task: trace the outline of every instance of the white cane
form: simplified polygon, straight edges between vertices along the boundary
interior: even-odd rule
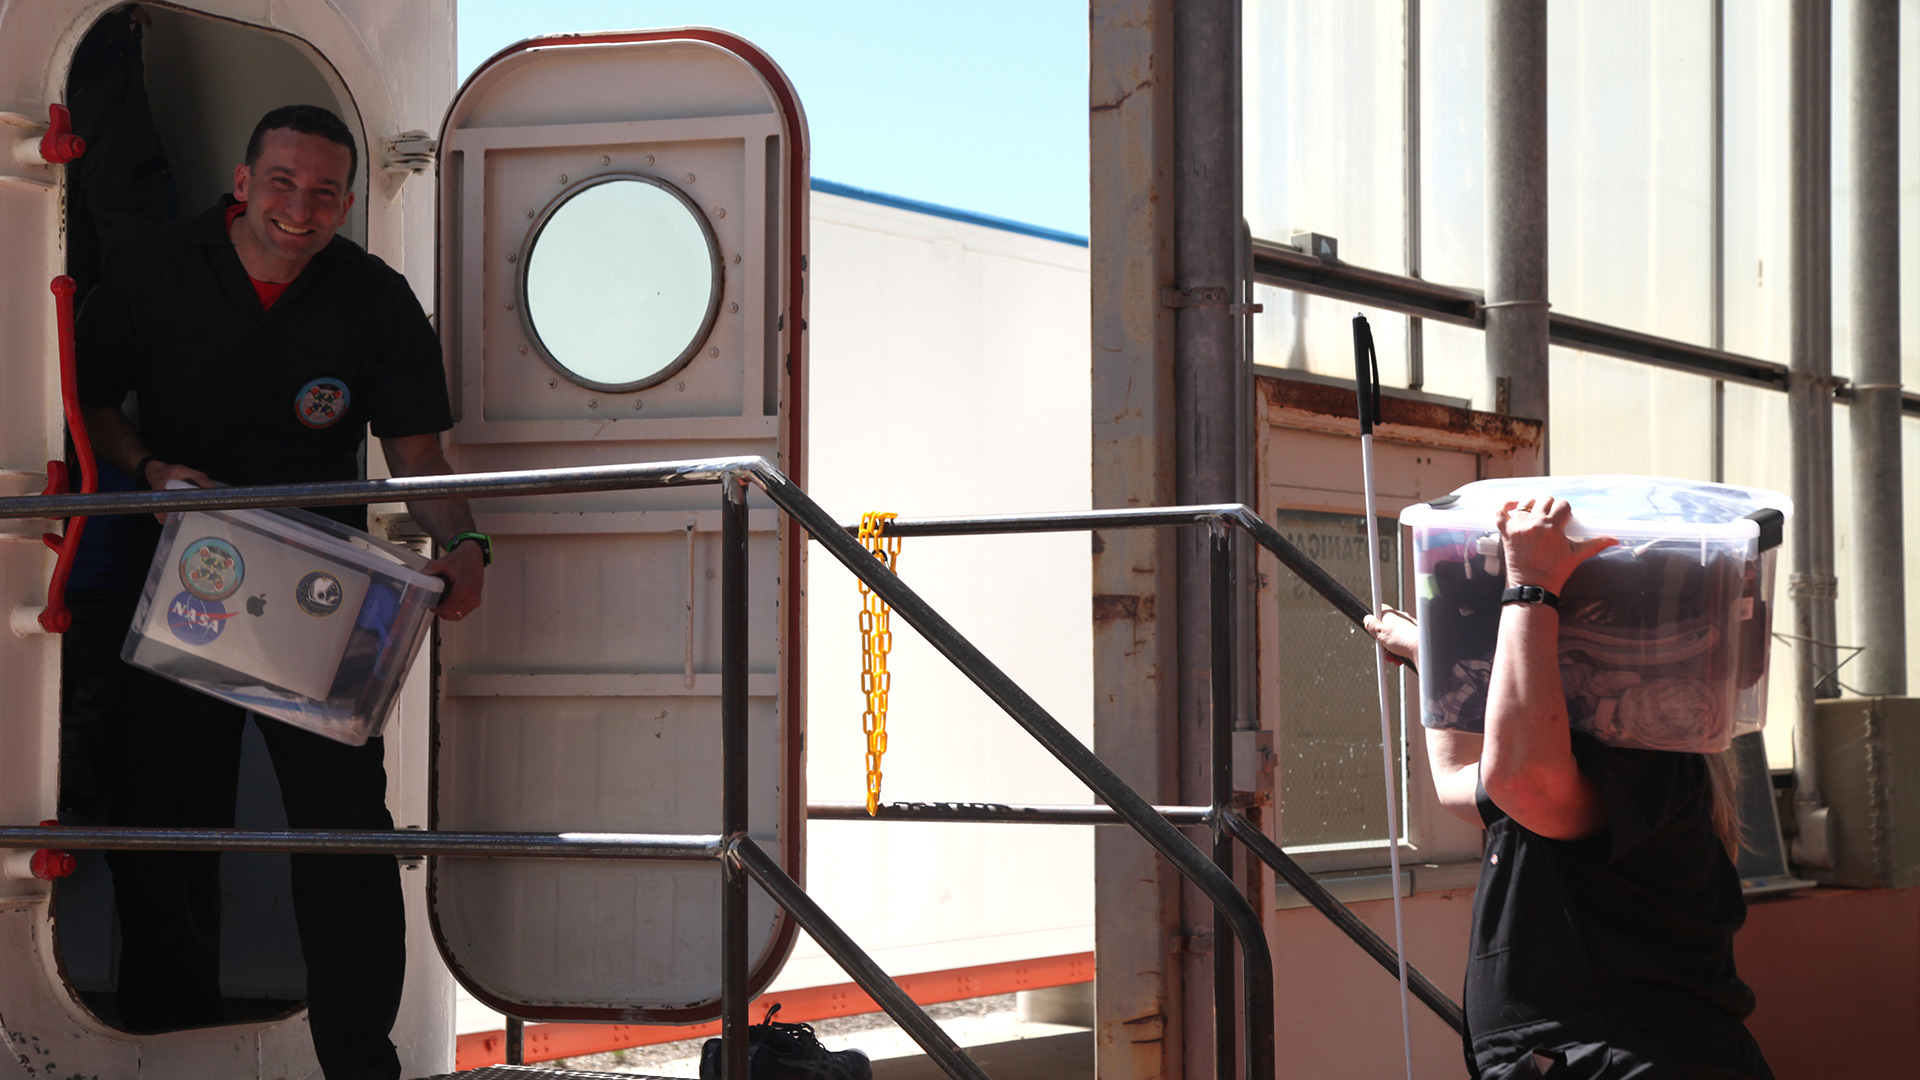
[[[1380,394],[1377,355],[1369,325],[1364,315],[1353,316],[1357,402],[1363,464],[1363,490],[1372,609],[1376,619],[1384,617],[1384,613],[1372,430],[1379,413]],[[1400,985],[1400,1006],[1406,1074],[1412,1080],[1413,1070],[1407,965],[1403,922],[1401,872],[1398,846],[1400,838],[1389,692],[1389,661],[1385,648],[1375,641],[1376,671],[1387,813],[1394,935]]]

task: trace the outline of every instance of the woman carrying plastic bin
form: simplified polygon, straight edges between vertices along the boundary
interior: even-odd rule
[[[1488,830],[1474,913],[1465,995],[1465,1049],[1471,1073],[1480,1080],[1773,1077],[1743,1021],[1754,1008],[1754,993],[1736,974],[1732,943],[1746,910],[1733,858],[1740,840],[1730,793],[1704,754],[1612,747],[1570,727],[1560,668],[1558,595],[1577,566],[1617,541],[1569,538],[1570,505],[1549,496],[1506,503],[1497,516],[1507,580],[1486,700],[1484,734],[1431,728],[1427,732],[1435,787],[1447,810]],[[1367,626],[1390,652],[1417,660],[1418,634],[1413,618],[1390,608]]]

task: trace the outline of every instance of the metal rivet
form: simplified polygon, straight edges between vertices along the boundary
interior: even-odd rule
[[[736,265],[742,262],[742,256],[737,253],[731,256],[731,262]]]
[[[632,402],[632,409],[638,411],[642,409],[643,403],[641,399],[636,398]]]
[[[739,306],[737,302],[730,302],[729,309],[730,313],[737,313],[739,310]]]
[[[655,155],[647,154],[644,159],[645,164],[649,166],[655,164]]]
[[[694,173],[688,172],[685,177],[685,182],[690,183],[694,183],[696,178]]]
[[[590,398],[587,403],[588,409],[597,409],[598,403],[597,398]]]
[[[602,155],[600,159],[600,164],[604,166],[611,164],[611,160],[609,155]]]
[[[506,301],[505,306],[506,310],[511,311],[515,309],[515,303],[512,301]]]
[[[557,388],[557,379],[553,378],[549,378],[548,385],[550,389]]]
[[[519,354],[524,355],[528,354],[529,349],[527,345],[523,344],[518,347]]]
[[[676,382],[676,391],[685,391],[685,383],[683,380]]]
[[[713,212],[713,216],[717,219],[723,219],[726,215],[725,208],[716,206]]]
[[[709,358],[719,356],[719,351],[717,347],[710,347],[708,351]]]
[[[509,253],[506,257],[506,261],[510,263],[515,263],[517,260],[517,253]]]
[[[564,184],[569,181],[568,175],[563,173],[559,175],[559,183]]]
[[[529,209],[525,212],[525,216],[529,219],[536,217],[536,211],[533,209]]]

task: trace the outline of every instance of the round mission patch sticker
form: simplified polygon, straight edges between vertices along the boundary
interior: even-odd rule
[[[219,637],[232,613],[227,612],[223,604],[217,601],[204,600],[184,590],[172,600],[167,609],[167,623],[169,631],[178,639],[189,646],[205,646]]]
[[[313,571],[304,575],[296,586],[295,595],[296,603],[306,614],[316,617],[330,616],[339,610],[344,600],[344,593],[340,580],[333,574],[323,571]]]
[[[344,382],[329,377],[310,381],[299,391],[295,401],[296,418],[306,427],[316,429],[328,428],[344,417],[350,405],[350,391]]]
[[[187,545],[179,564],[179,576],[187,592],[202,601],[223,601],[238,591],[245,576],[244,562],[238,549],[229,541],[216,537],[204,537]]]

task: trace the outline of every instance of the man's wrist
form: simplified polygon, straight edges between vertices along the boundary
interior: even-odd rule
[[[148,466],[159,460],[156,455],[146,454],[137,461],[132,470],[131,477],[141,489],[151,487],[146,475]]]
[[[454,534],[443,544],[443,552],[450,554],[464,543],[470,543],[479,550],[482,558],[483,566],[490,566],[492,561],[491,537],[487,534],[472,530],[466,530]]]

